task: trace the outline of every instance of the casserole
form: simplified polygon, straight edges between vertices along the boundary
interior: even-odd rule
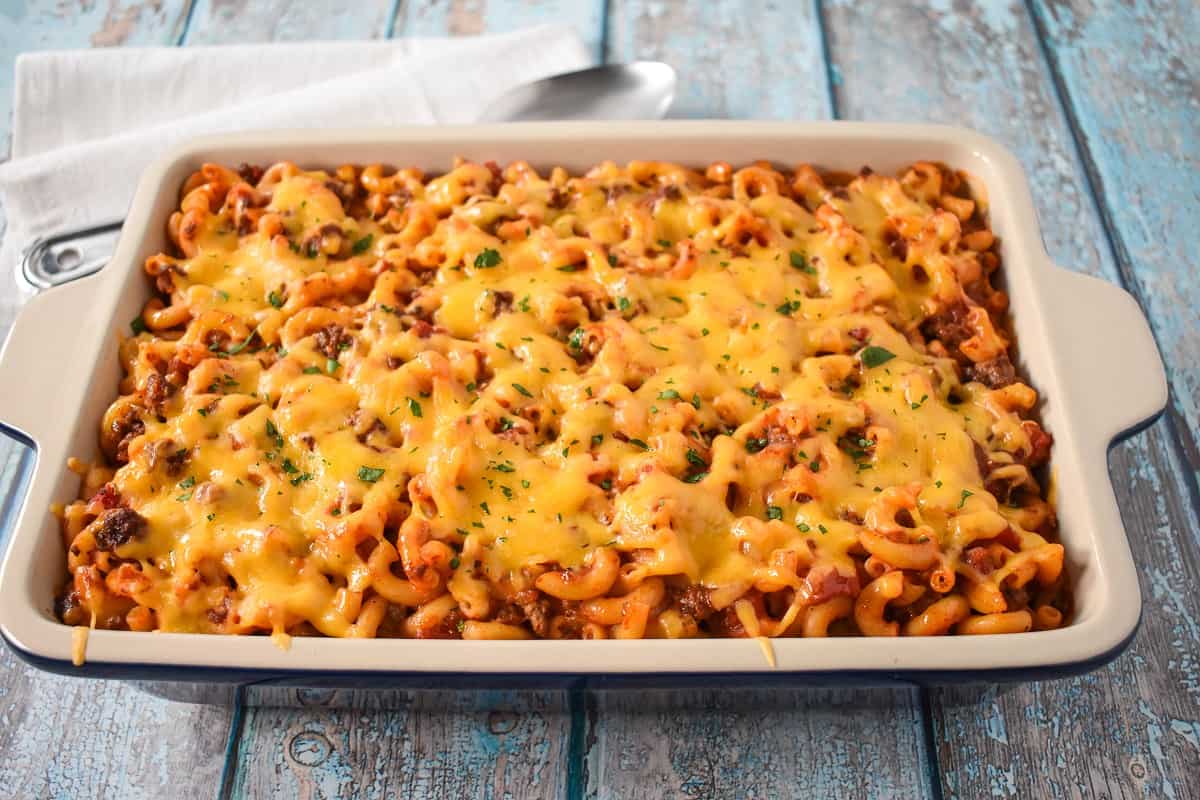
[[[1118,288],[1053,267],[1038,241],[1032,205],[1018,166],[1002,148],[971,132],[939,127],[856,124],[658,123],[643,125],[552,124],[363,132],[258,133],[208,139],[177,149],[145,173],[114,256],[107,270],[35,298],[17,321],[0,363],[0,421],[35,445],[38,455],[27,499],[0,576],[0,630],[21,655],[43,666],[70,670],[73,631],[53,619],[53,599],[64,559],[48,505],[73,499],[77,480],[65,467],[67,455],[94,455],[93,426],[117,388],[117,332],[139,313],[148,292],[139,267],[147,255],[165,249],[165,220],[176,204],[176,188],[203,162],[269,162],[283,157],[304,165],[382,162],[439,169],[459,155],[476,161],[530,159],[538,165],[560,164],[577,171],[602,160],[662,159],[691,164],[762,159],[783,163],[811,162],[826,168],[855,170],[865,163],[885,173],[919,160],[940,160],[977,178],[988,191],[992,229],[999,235],[1023,371],[1043,393],[1042,419],[1057,441],[1052,462],[1061,532],[1075,593],[1075,619],[1061,630],[966,639],[881,639],[773,640],[775,667],[766,661],[758,642],[743,640],[579,642],[340,641],[297,638],[286,652],[267,639],[97,631],[90,636],[84,673],[149,677],[165,666],[193,667],[181,679],[228,679],[244,673],[266,678],[297,671],[314,680],[322,673],[368,673],[383,680],[466,673],[603,675],[642,678],[776,671],[776,678],[888,675],[925,679],[1031,670],[1057,672],[1085,669],[1115,655],[1135,630],[1141,607],[1136,578],[1107,473],[1104,455],[1113,438],[1153,418],[1165,405],[1165,378],[1149,330],[1134,301]],[[550,658],[538,659],[530,648],[552,648]]]

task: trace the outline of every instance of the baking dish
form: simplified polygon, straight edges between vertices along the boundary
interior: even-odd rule
[[[1041,244],[1030,194],[1018,163],[1001,146],[971,131],[947,127],[850,123],[671,122],[636,124],[560,123],[357,131],[258,132],[202,139],[175,149],[146,171],[137,190],[114,256],[104,271],[34,297],[18,318],[0,359],[0,424],[37,448],[36,464],[0,575],[0,631],[19,655],[44,668],[84,675],[185,680],[266,680],[448,684],[455,678],[477,683],[484,677],[543,684],[564,676],[589,676],[604,683],[688,682],[737,672],[766,679],[871,682],[892,679],[932,682],[954,678],[1013,678],[1083,671],[1114,657],[1135,632],[1141,607],[1136,574],[1106,467],[1106,451],[1114,439],[1153,419],[1166,406],[1166,378],[1151,333],[1135,301],[1119,287],[1054,266]],[[287,651],[265,638],[93,631],[84,667],[71,665],[73,631],[53,617],[53,597],[64,570],[58,523],[47,508],[75,498],[79,479],[65,467],[69,454],[88,458],[96,454],[96,423],[117,390],[119,335],[139,312],[150,291],[140,266],[147,255],[165,248],[165,224],[183,180],[204,161],[265,163],[282,159],[328,167],[346,162],[415,165],[435,172],[457,156],[502,162],[518,159],[579,170],[602,160],[661,159],[693,164],[763,160],[854,170],[865,164],[887,173],[919,159],[938,160],[967,171],[987,188],[992,228],[1000,238],[1022,369],[1043,397],[1041,416],[1056,440],[1052,461],[1054,490],[1077,608],[1071,624],[1058,630],[996,636],[878,639],[773,639],[774,667],[754,640],[532,641],[451,641],[295,639]]]

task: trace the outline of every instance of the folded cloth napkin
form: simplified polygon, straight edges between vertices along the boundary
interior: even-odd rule
[[[0,166],[0,183],[8,224],[0,264],[12,268],[20,251],[33,237],[122,218],[143,169],[171,145],[202,134],[265,128],[333,128],[471,122],[493,98],[522,83],[589,66],[593,60],[572,28],[548,24],[513,33],[466,38],[406,39],[383,42],[306,43],[186,48],[159,48],[30,53],[17,58],[11,160]]]

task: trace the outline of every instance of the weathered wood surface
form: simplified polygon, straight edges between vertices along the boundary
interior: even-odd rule
[[[343,708],[333,692],[296,692],[298,707],[250,709],[233,772],[232,797],[278,798],[404,797],[545,798],[566,796],[568,751],[571,741],[571,715],[563,693],[468,692],[426,691],[410,693],[387,693],[377,698],[350,695]]]
[[[1200,387],[1196,234],[1200,21],[1195,6],[1176,0],[1149,9],[1113,3],[872,4],[721,0],[698,7],[668,0],[365,0],[361,3],[254,0],[160,0],[73,4],[41,0],[0,8],[0,138],[7,149],[12,60],[17,52],[41,48],[471,34],[552,21],[571,22],[600,59],[661,58],[678,67],[682,84],[673,117],[820,118],[927,119],[974,126],[1008,144],[1029,171],[1048,248],[1059,263],[1127,285],[1151,315],[1172,381],[1172,418],[1113,450],[1110,465],[1142,578],[1144,624],[1131,650],[1106,670],[1075,680],[1024,686],[915,691],[870,690],[583,693],[413,693],[372,696],[316,691],[252,691],[249,708],[196,707],[166,702],[122,685],[55,678],[28,670],[5,651],[0,658],[0,785],[30,796],[345,796],[353,787],[364,796],[606,797],[841,796],[1188,797],[1200,772],[1200,604],[1194,591],[1200,572],[1200,526],[1196,485]],[[0,443],[0,499],[11,493],[17,472],[12,446]],[[0,275],[0,313],[12,297],[11,274]]]
[[[608,12],[608,61],[643,59],[664,60],[676,68],[681,82],[670,117],[821,120],[831,116],[818,9],[815,2],[782,2],[778,0],[713,0],[702,5],[656,0],[612,0]]]
[[[924,746],[921,710],[912,692],[881,689],[843,690],[751,690],[730,688],[712,691],[666,692],[598,692],[586,698],[584,796],[605,800],[635,797],[672,798],[851,798],[930,797],[928,752]]]
[[[240,740],[229,770],[232,796],[339,798],[354,790],[363,797],[556,797],[565,794],[571,716],[565,691],[522,693],[480,693],[420,692],[341,700],[344,694],[253,692],[241,723]],[[387,2],[374,3],[364,13],[344,11],[332,29],[330,10],[285,3],[212,5],[200,0],[183,43],[191,46],[198,25],[204,43],[216,44],[269,38],[282,41],[332,37],[325,31],[334,30],[339,38],[384,38],[390,35],[440,36],[515,29],[546,20],[556,10],[571,10],[577,26],[600,16],[586,13],[588,2],[490,4],[488,15],[478,5],[405,3],[386,10]],[[282,9],[286,5],[288,24],[276,23]],[[296,707],[268,707],[269,703],[294,703]],[[598,24],[589,33],[598,44]],[[350,4],[320,4],[351,9]]]
[[[183,43],[189,46],[271,41],[325,40],[383,38],[390,27],[398,0],[306,0],[300,3],[289,0],[193,0],[194,6]]]
[[[928,770],[919,694],[914,690],[728,690],[721,691],[602,693],[586,700],[585,795],[601,798],[644,796],[671,798],[744,797],[929,797]],[[813,3],[714,2],[707,5],[701,25],[695,19],[696,8],[637,0],[610,3],[608,60],[660,59],[671,63],[678,70],[681,84],[672,116],[795,119],[828,119],[832,115],[818,10]]]
[[[1195,479],[1200,470],[1200,258],[1195,243],[1200,229],[1195,211],[1200,207],[1200,4],[1183,0],[1154,3],[1039,2],[1033,3],[1034,15],[1083,153],[1085,167],[1095,189],[1124,284],[1137,293],[1153,325],[1167,365],[1172,391],[1171,420]]]
[[[1075,680],[994,689],[983,694],[954,689],[930,692],[943,780],[946,793],[962,796],[1185,796],[1188,779],[1199,775],[1200,636],[1200,597],[1192,590],[1200,574],[1199,526],[1189,496],[1191,476],[1172,442],[1172,427],[1161,421],[1145,433],[1115,448],[1110,463],[1123,516],[1141,572],[1144,613],[1140,633],[1129,651],[1108,668]],[[1032,20],[1023,5],[991,6],[963,14],[936,3],[902,3],[869,10],[849,1],[829,4],[826,17],[831,57],[842,77],[836,93],[840,115],[851,119],[924,119],[974,127],[1009,146],[1028,171],[1049,253],[1061,264],[1120,283],[1121,274],[1075,147],[1070,120],[1059,105],[1052,73],[1040,49]],[[1194,207],[1196,201],[1164,184],[1155,204]],[[1187,283],[1199,264],[1193,250],[1173,264],[1176,280]],[[1179,299],[1160,286],[1153,302],[1172,303]]]
[[[550,22],[573,25],[599,64],[603,59],[603,23],[605,3],[601,0],[478,0],[433,0],[429,2],[402,2],[395,20],[393,36],[454,36],[506,32]]]

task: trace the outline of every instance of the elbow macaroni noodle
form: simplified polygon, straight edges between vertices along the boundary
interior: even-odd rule
[[[1055,516],[1033,473],[1046,461],[1052,439],[1028,415],[1037,399],[1010,362],[1006,295],[991,285],[1000,263],[983,201],[962,175],[935,163],[915,163],[897,177],[715,163],[702,172],[663,162],[602,163],[584,174],[462,161],[440,177],[375,165],[316,172],[283,161],[265,169],[207,164],[187,180],[168,226],[173,248],[145,262],[156,291],[119,350],[126,375],[100,429],[103,464],[71,463],[84,480],[80,499],[61,512],[69,573],[57,610],[64,623],[116,629],[248,634],[487,639],[976,634],[1051,628],[1062,624],[1067,607]]]

